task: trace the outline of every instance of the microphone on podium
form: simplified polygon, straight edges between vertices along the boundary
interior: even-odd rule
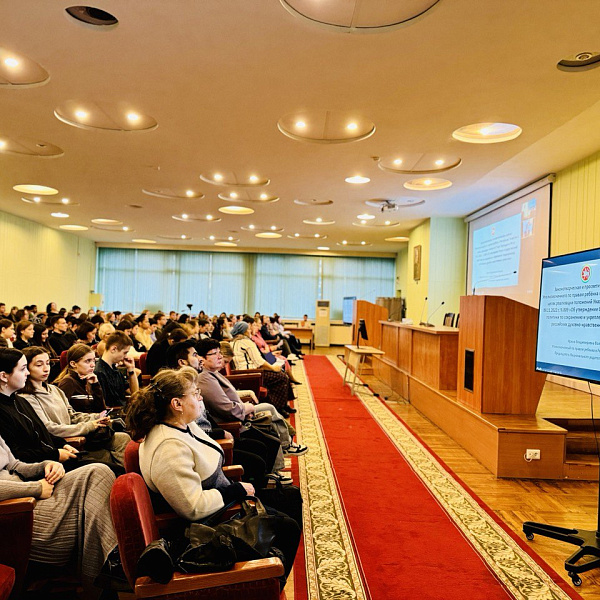
[[[430,321],[430,320],[433,316],[445,303],[445,301],[442,301],[440,305],[433,311],[428,318],[427,323],[425,323],[425,326],[428,327],[434,327],[434,326]]]
[[[424,303],[422,308],[419,325],[421,326],[425,326],[427,325],[422,319],[425,308],[428,298],[429,297],[425,297]]]

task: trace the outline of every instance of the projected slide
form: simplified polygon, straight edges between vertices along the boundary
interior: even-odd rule
[[[474,289],[483,287],[488,288],[513,286],[518,284],[521,243],[521,213],[512,216],[476,230],[473,234],[473,252],[472,285]]]
[[[543,260],[536,368],[543,371],[597,382],[600,378],[600,250]]]

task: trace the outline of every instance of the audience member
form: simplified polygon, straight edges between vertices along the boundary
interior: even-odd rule
[[[15,332],[15,325],[13,321],[9,319],[0,319],[0,348],[12,348],[13,344],[12,340],[14,336]]]
[[[22,320],[17,323],[15,334],[16,339],[14,343],[13,342],[13,347],[22,350],[27,347],[34,345],[33,339],[34,333],[34,325],[31,321],[27,320]]]
[[[61,353],[69,349],[73,342],[65,335],[67,330],[67,322],[65,318],[57,315],[52,319],[50,323],[52,330],[48,338],[48,342],[58,357],[60,357]]]

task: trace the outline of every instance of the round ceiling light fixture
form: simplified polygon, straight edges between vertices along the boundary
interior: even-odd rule
[[[135,238],[131,241],[135,243],[146,244],[155,244],[157,243],[155,240],[143,238]]]
[[[483,144],[501,143],[515,139],[522,133],[522,129],[518,126],[510,123],[494,122],[482,122],[461,127],[452,133],[452,137],[457,140],[468,143]]]
[[[69,218],[70,215],[66,213],[58,212],[52,212],[51,215],[52,217],[57,218]]]
[[[185,222],[209,222],[216,223],[221,221],[221,218],[211,215],[183,213],[176,215],[171,215],[174,220]]]
[[[29,197],[22,197],[21,200],[29,204],[44,205],[79,206],[79,203],[69,200],[68,202],[64,202],[65,199],[59,199],[54,196],[36,196]]]
[[[295,199],[294,202],[295,204],[303,206],[324,206],[333,204],[333,201],[328,199],[310,199],[306,200],[302,199]]]
[[[330,250],[330,247],[324,246],[318,246],[317,249],[321,251],[326,251]]]
[[[405,0],[389,0],[385,2],[378,0],[330,0],[326,3],[316,2],[309,0],[280,0],[283,7],[293,15],[300,18],[309,23],[343,33],[352,33],[388,31],[408,24],[423,16],[437,4],[440,0],[413,0],[409,2]]]
[[[452,182],[448,180],[439,178],[426,177],[424,178],[418,178],[404,183],[404,187],[407,189],[419,191],[431,191],[444,189],[452,186]]]
[[[221,213],[232,215],[247,215],[252,214],[255,212],[252,208],[234,205],[228,206],[223,206],[218,209]]]
[[[26,88],[40,86],[45,84],[49,81],[50,77],[49,73],[39,64],[26,56],[13,52],[6,48],[0,47],[0,87]]]
[[[19,184],[14,186],[13,185],[13,190],[22,193],[35,195],[46,196],[54,195],[58,194],[58,190],[52,187],[35,184]]]
[[[0,152],[8,154],[17,155],[32,156],[42,158],[56,158],[64,155],[64,150],[57,146],[41,140],[23,137],[12,138],[4,136],[0,136]]]
[[[365,204],[372,207],[377,208],[382,212],[387,211],[394,211],[400,209],[420,205],[425,203],[425,200],[412,197],[401,197],[392,199],[376,198],[365,201]],[[365,219],[365,215],[358,215],[358,219]],[[372,216],[368,217],[372,219],[376,217]]]
[[[393,237],[385,238],[385,241],[392,242],[408,242],[409,240],[409,238],[404,236],[397,236]]]
[[[95,224],[91,226],[94,229],[106,231],[117,232],[124,233],[122,232],[130,233],[134,232],[134,229],[127,226],[123,226],[122,224],[110,224],[104,225],[100,224],[100,225]]]
[[[240,201],[261,204],[270,204],[279,201],[280,198],[274,195],[269,194],[250,189],[240,189],[236,192],[224,193],[217,194],[221,200],[228,201]]]
[[[335,220],[327,220],[322,218],[319,218],[315,219],[307,219],[303,220],[303,223],[311,225],[323,226],[324,225],[330,225],[335,224]]]
[[[253,172],[245,174],[237,173],[230,171],[216,171],[211,173],[205,173],[200,175],[201,180],[213,185],[222,186],[228,186],[238,188],[254,188],[269,185],[270,179],[262,177]]]
[[[141,191],[147,195],[161,198],[172,199],[202,199],[206,196],[200,192],[192,189],[186,188],[145,188]]]
[[[114,219],[101,218],[97,218],[91,220],[92,223],[98,225],[122,225],[123,223],[122,221]]]
[[[600,52],[591,52],[585,51],[566,57],[557,63],[557,69],[568,72],[577,72],[589,70],[600,66]]]
[[[404,154],[401,159],[395,155],[380,159],[377,164],[380,169],[386,172],[401,174],[415,174],[438,173],[444,172],[459,167],[462,161],[458,156],[443,155],[440,153],[428,153],[418,154]]]
[[[54,109],[54,116],[62,122],[75,127],[88,130],[100,130],[126,132],[145,132],[152,131],[158,127],[157,121],[152,117],[135,110],[126,102],[118,102],[114,103],[86,100],[69,100]],[[136,119],[130,119],[132,114],[136,114]]]
[[[358,175],[354,175],[356,176],[352,176],[345,178],[346,183],[357,184],[365,184],[369,182],[370,182],[370,178],[364,176]]]
[[[360,141],[368,138],[374,134],[376,130],[375,124],[367,118],[355,112],[349,112],[329,110],[311,110],[298,113],[290,113],[280,118],[277,124],[279,131],[288,137],[296,141],[324,144],[336,144]]]
[[[87,231],[89,228],[86,226],[74,224],[67,224],[65,225],[60,225],[59,228],[64,230],[71,231]]]
[[[366,228],[380,228],[395,227],[399,225],[399,221],[386,220],[382,222],[376,222],[372,220],[371,221],[361,220],[361,222],[353,222],[352,225],[354,226]]]
[[[283,236],[279,233],[274,232],[270,231],[257,233],[256,232],[255,237],[259,238],[268,239],[273,239],[280,238]]]
[[[215,246],[228,247],[237,247],[238,245],[237,243],[228,241],[219,241],[214,243]]]
[[[193,238],[185,234],[177,235],[170,235],[164,234],[166,235],[162,235],[156,236],[162,239],[172,240],[183,241],[188,241],[193,239]]]
[[[339,246],[350,247],[358,247],[371,246],[372,244],[368,242],[364,241],[352,241],[344,240],[341,242],[337,242],[338,247]]]

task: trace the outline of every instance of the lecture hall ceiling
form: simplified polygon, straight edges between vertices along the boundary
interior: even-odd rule
[[[88,228],[74,233],[102,243],[130,243],[137,238],[175,247],[311,250],[326,247],[335,252],[395,252],[403,243],[385,238],[400,238],[429,216],[462,216],[548,173],[557,171],[600,148],[600,68],[567,73],[555,67],[560,60],[583,51],[600,52],[598,0],[547,0],[543,2],[462,0],[404,0],[381,3],[364,0],[349,18],[356,26],[375,25],[411,10],[425,13],[402,26],[354,32],[301,18],[293,8],[335,21],[340,0],[322,0],[318,7],[308,1],[252,0],[103,0],[90,4],[116,16],[118,24],[100,29],[77,22],[64,11],[70,3],[44,0],[3,0],[0,13],[0,210],[53,227],[81,225]],[[497,132],[490,123],[516,124],[523,132],[509,141],[490,144],[465,143],[451,136],[456,129],[474,124],[489,137]],[[53,197],[14,191],[16,184],[46,185],[58,191]],[[383,202],[398,209],[380,211]]]

